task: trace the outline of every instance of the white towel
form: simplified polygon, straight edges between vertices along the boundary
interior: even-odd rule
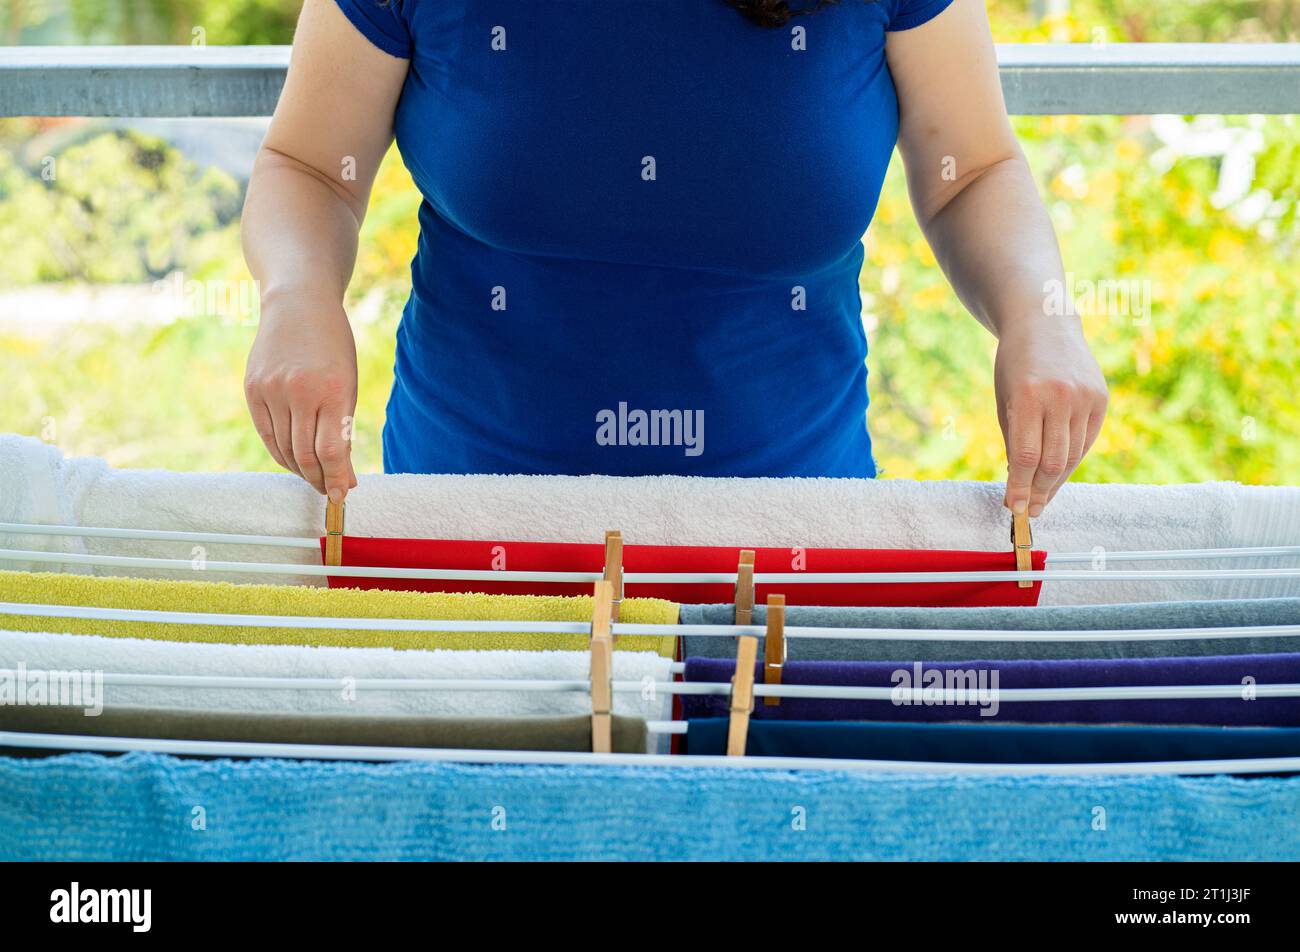
[[[589,678],[590,655],[578,651],[470,651],[206,644],[39,632],[0,631],[0,668],[35,670],[145,674],[323,678],[332,680],[386,678],[582,680]],[[107,705],[272,713],[385,715],[412,714],[457,717],[567,716],[591,713],[590,695],[576,692],[475,692],[360,689],[346,699],[342,690],[156,687],[105,685],[102,701]],[[645,686],[641,692],[615,692],[613,713],[653,720],[671,720],[671,696],[648,686],[672,680],[671,661],[650,652],[614,652],[613,675],[615,681],[635,681]]]
[[[1001,506],[1002,483],[887,479],[736,479],[689,477],[600,477],[369,475],[348,497],[347,532],[355,535],[533,541],[600,542],[606,529],[618,528],[630,544],[970,549],[1008,549],[1009,516]],[[13,497],[0,499],[4,521],[43,521],[56,511],[76,524],[317,537],[322,531],[324,501],[305,482],[290,474],[223,474],[113,470],[97,459],[68,459],[36,468],[23,461],[52,449],[26,437],[0,437],[0,474],[17,466]],[[1250,487],[1218,482],[1172,486],[1071,484],[1034,524],[1035,545],[1050,553],[1300,544],[1300,487]],[[1300,580],[1155,582],[1047,582],[1042,604],[1071,604],[1229,597],[1300,596]],[[211,544],[203,552],[208,560],[320,563],[315,550]],[[84,552],[192,559],[191,546],[178,543],[88,539]],[[1297,559],[1143,563],[1108,566],[1153,569],[1295,567]],[[81,542],[0,535],[5,546],[83,552]],[[321,584],[301,576],[210,575],[225,580]],[[38,490],[22,485],[24,478],[55,481]],[[37,497],[58,499],[38,507],[32,500]]]
[[[107,462],[96,457],[65,458],[56,446],[28,437],[0,433],[0,521],[61,524],[81,524],[87,490],[109,470]],[[4,547],[82,553],[89,551],[81,539],[27,536],[20,537],[0,535],[0,542]],[[36,566],[8,563],[3,568],[31,568]],[[91,569],[65,567],[65,570],[89,573]]]

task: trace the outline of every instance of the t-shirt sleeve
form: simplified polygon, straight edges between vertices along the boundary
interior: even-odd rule
[[[403,7],[408,0],[334,0],[340,9],[354,26],[374,45],[385,53],[400,58],[410,58],[412,51],[412,41]]]
[[[935,17],[950,5],[954,0],[892,0],[893,10],[887,28],[890,32],[910,29],[919,26]]]

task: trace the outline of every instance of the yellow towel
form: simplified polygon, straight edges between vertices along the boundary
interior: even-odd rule
[[[453,620],[544,621],[590,621],[592,597],[531,596],[416,592],[206,582],[0,571],[0,601],[135,609],[225,613]],[[0,629],[57,632],[196,642],[332,646],[387,647],[417,649],[546,650],[587,650],[587,635],[515,633],[453,633],[239,627],[9,615],[0,615]],[[635,598],[622,601],[620,622],[676,625],[679,605],[664,600]],[[653,651],[665,657],[673,657],[675,636],[623,636],[615,643],[618,650]]]

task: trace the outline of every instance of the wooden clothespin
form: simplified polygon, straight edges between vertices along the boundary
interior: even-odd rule
[[[613,588],[608,581],[599,581],[595,586],[590,645],[591,656],[590,667],[592,714],[592,752],[597,753],[612,753],[612,669],[613,641],[611,633],[611,616],[613,596]]]
[[[611,583],[613,595],[612,597],[611,622],[618,622],[624,590],[623,575],[623,541],[620,530],[608,530],[605,535],[604,566],[604,581]]]
[[[733,675],[727,749],[727,756],[744,756],[746,747],[749,721],[754,705],[754,674],[757,651],[757,639],[752,636],[742,636],[739,640],[735,674]]]
[[[345,502],[336,503],[327,498],[325,517],[325,564],[332,566],[342,566],[343,541],[345,516]]]
[[[1033,571],[1032,548],[1032,534],[1027,512],[1023,513],[1012,513],[1011,540],[1015,554],[1017,571]],[[1028,588],[1033,586],[1034,582],[1030,580],[1022,580],[1017,583],[1019,588]]]
[[[740,550],[737,578],[735,590],[735,608],[734,623],[738,625],[747,625],[752,624],[754,602],[755,598],[754,573],[755,550]]]
[[[787,645],[784,632],[785,624],[785,596],[773,594],[768,596],[767,606],[764,672],[764,683],[771,685],[781,685],[783,667],[787,658]],[[769,696],[764,699],[765,706],[779,706],[781,698]]]

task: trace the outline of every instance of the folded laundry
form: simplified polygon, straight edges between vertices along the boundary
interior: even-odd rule
[[[784,697],[778,705],[757,704],[752,718],[777,720],[974,721],[1000,720],[1037,723],[1099,723],[1264,726],[1300,726],[1300,697],[1258,697],[1253,688],[1263,684],[1300,683],[1300,653],[1182,658],[1028,661],[973,660],[961,662],[788,662],[781,671],[783,685],[832,685],[924,690],[921,698],[900,695],[889,700],[854,700]],[[1015,689],[1183,685],[1239,685],[1241,694],[1232,698],[1186,699],[1002,701],[1000,692]],[[688,658],[685,679],[692,682],[728,682],[735,670],[735,660]],[[686,719],[726,716],[729,699],[724,696],[685,695],[680,699]],[[759,663],[757,680],[763,679]]]
[[[1086,631],[1300,625],[1300,597],[1209,601],[1153,602],[1088,606],[1067,606],[956,608],[861,608],[797,606],[786,610],[786,626],[853,628],[1037,631]],[[959,661],[975,656],[1005,659],[1127,658],[1300,652],[1300,635],[1137,641],[964,641],[787,639],[789,660],[840,660]],[[733,624],[733,605],[683,605],[679,614],[682,625],[720,625]],[[735,657],[734,638],[683,636],[683,657]],[[766,606],[755,606],[754,623],[766,624]]]
[[[340,590],[300,586],[282,586],[70,575],[57,573],[0,572],[0,601],[173,611],[338,617],[513,621],[591,621],[591,596],[558,597]],[[492,632],[457,633],[308,629],[91,620],[55,617],[0,615],[0,627],[24,630],[80,633],[193,642],[358,646],[417,648],[545,650],[555,649],[586,650],[587,635]],[[624,599],[620,618],[627,622],[670,625],[676,622],[679,606],[660,600]],[[628,636],[617,639],[617,650],[652,651],[671,657],[676,643],[672,636]]]
[[[346,537],[343,542],[343,565],[356,566],[490,570],[600,572],[604,565],[603,545],[559,542],[518,542]],[[950,606],[1035,605],[1042,583],[1022,588],[1015,582],[947,582],[941,583],[815,583],[770,586],[756,585],[756,599],[763,602],[770,592],[785,593],[789,605],[945,605]],[[1014,552],[935,551],[896,549],[759,548],[755,548],[755,573],[838,572],[1010,571],[1016,568]],[[624,572],[736,573],[740,547],[636,545],[626,544],[623,551]],[[414,579],[362,579],[330,577],[330,586],[449,592],[485,591],[502,594],[575,595],[589,587],[570,583],[453,581]],[[626,595],[690,603],[726,601],[734,596],[732,584],[628,583],[625,587]],[[1043,569],[1045,552],[1033,552],[1033,568]]]
[[[0,856],[16,860],[711,860],[1266,860],[1293,861],[1300,855],[1300,777],[1164,776],[973,777],[692,767],[667,768],[433,763],[325,763],[317,761],[181,759],[149,753],[110,757],[79,753],[38,759],[0,758]],[[208,823],[199,831],[188,821],[203,804]],[[504,809],[509,833],[491,822],[496,806]],[[1101,806],[1109,820],[1102,834],[1093,822]],[[792,817],[807,821],[792,831]]]
[[[581,680],[589,677],[590,654],[574,651],[397,650],[390,648],[328,647],[200,643],[41,632],[0,631],[0,669],[36,671],[129,673],[181,676],[327,679],[339,685],[329,690],[168,686],[104,683],[100,695],[104,704],[131,707],[192,708],[235,712],[280,714],[415,715],[452,717],[565,716],[590,713],[590,697],[582,692],[403,690],[357,686],[373,679],[464,679]],[[651,652],[615,651],[612,673],[616,681],[659,683],[671,680],[672,661]],[[671,718],[671,695],[652,691],[619,691],[614,694],[613,714],[660,720]]]
[[[748,726],[746,756],[794,757],[973,763],[1089,763],[1156,762],[1300,756],[1300,729],[1273,727],[1187,727],[966,724],[928,724],[873,722],[775,721],[758,720]],[[728,718],[704,718],[690,721],[682,752],[693,755],[723,755],[727,750]]]
[[[16,706],[0,704],[0,730],[13,732],[231,742],[508,750],[591,751],[591,717],[560,717],[456,718],[448,717],[245,713],[188,709],[108,707],[91,717],[78,708],[49,706]],[[647,733],[644,719],[616,716],[612,718],[613,752],[645,753]]]

